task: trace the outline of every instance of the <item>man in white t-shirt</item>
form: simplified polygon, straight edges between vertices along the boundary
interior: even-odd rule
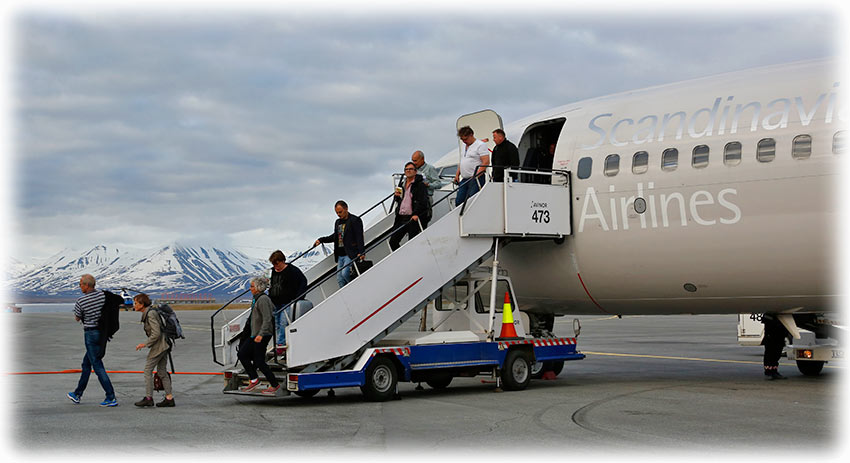
[[[475,139],[473,130],[468,126],[463,126],[458,131],[458,136],[465,146],[461,147],[461,160],[456,174],[454,179],[455,183],[460,183],[457,193],[455,204],[459,206],[463,204],[467,199],[478,192],[485,182],[484,172],[489,164],[490,153],[485,143],[480,140]]]

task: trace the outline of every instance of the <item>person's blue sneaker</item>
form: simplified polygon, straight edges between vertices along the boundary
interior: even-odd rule
[[[80,397],[78,396],[73,392],[69,392],[67,395],[68,399],[75,403],[75,404],[79,404],[80,402]]]
[[[99,404],[102,407],[114,407],[118,405],[117,400],[113,398],[114,399],[109,399],[105,400]]]

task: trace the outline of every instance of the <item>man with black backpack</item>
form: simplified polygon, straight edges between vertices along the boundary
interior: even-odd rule
[[[153,395],[154,384],[153,377],[154,368],[156,368],[157,375],[161,380],[166,397],[160,402],[156,403],[156,407],[175,407],[172,391],[172,382],[167,370],[167,365],[171,349],[171,342],[169,338],[167,323],[165,319],[165,315],[155,308],[151,308],[152,301],[145,293],[139,293],[134,298],[134,310],[143,312],[141,320],[145,333],[148,337],[146,341],[137,345],[135,350],[140,350],[146,347],[150,348],[144,369],[145,387],[145,397],[134,404],[139,407],[147,407],[154,406]]]
[[[83,294],[76,302],[74,309],[75,319],[83,324],[86,353],[81,366],[81,375],[76,389],[66,395],[74,404],[79,404],[93,369],[106,395],[105,400],[99,404],[103,407],[114,407],[118,405],[113,387],[107,373],[102,360],[105,351],[106,339],[114,333],[112,329],[117,330],[117,321],[109,328],[110,332],[105,331],[103,320],[106,316],[108,299],[106,292],[95,290],[95,278],[89,274],[85,274],[80,278],[79,287]]]

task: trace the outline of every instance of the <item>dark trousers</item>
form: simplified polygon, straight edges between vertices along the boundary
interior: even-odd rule
[[[244,367],[248,375],[251,380],[258,378],[257,370],[263,373],[269,383],[273,386],[279,385],[265,359],[268,344],[272,336],[263,336],[260,343],[255,342],[254,338],[245,336],[240,342],[237,356]]]
[[[419,217],[419,221],[412,221],[410,215],[400,215],[396,214],[393,229],[399,228],[392,235],[389,240],[390,247],[394,251],[400,246],[400,242],[406,234],[410,240],[421,232],[419,223],[421,221],[422,229],[426,228],[428,221]]]
[[[765,349],[764,352],[763,363],[765,368],[774,369],[778,367],[781,355],[786,342],[787,331],[779,320],[765,317],[763,321],[765,329],[762,343]]]

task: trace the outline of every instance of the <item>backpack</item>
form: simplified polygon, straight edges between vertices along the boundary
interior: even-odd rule
[[[179,339],[185,339],[182,328],[174,310],[167,304],[162,303],[150,308],[157,312],[160,318],[161,325],[163,328],[163,332],[168,342],[169,346],[173,345],[174,340]]]
[[[119,330],[119,308],[124,302],[124,298],[109,291],[104,290],[105,301],[101,311],[101,315],[98,324],[99,329],[103,334],[102,344],[110,340],[115,333]]]

